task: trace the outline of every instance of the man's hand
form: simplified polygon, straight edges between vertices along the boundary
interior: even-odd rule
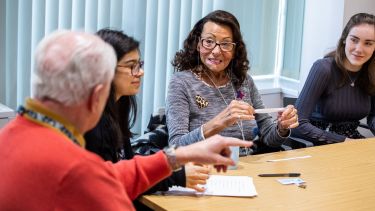
[[[225,172],[228,165],[234,165],[234,161],[230,157],[231,152],[229,148],[231,146],[250,147],[253,143],[249,141],[244,141],[234,138],[227,137],[223,137],[219,135],[215,135],[203,141],[186,146],[180,147],[176,149],[176,159],[178,163],[183,164],[188,162],[192,162],[204,164],[213,164],[219,173],[221,170]]]

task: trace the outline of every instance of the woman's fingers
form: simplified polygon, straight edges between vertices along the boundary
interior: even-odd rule
[[[187,188],[191,188],[199,192],[204,192],[205,190],[205,188],[197,185],[193,185],[195,186],[191,186]]]
[[[251,120],[255,119],[254,114],[254,108],[247,103],[242,101],[233,100],[230,104],[226,109],[226,118],[230,123],[230,125],[234,124],[239,121],[244,120]]]
[[[278,122],[281,129],[288,129],[298,127],[299,123],[298,122],[298,118],[297,109],[295,109],[293,105],[288,105],[285,110],[281,113],[281,115],[279,114]]]

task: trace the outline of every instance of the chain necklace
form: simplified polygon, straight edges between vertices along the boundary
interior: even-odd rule
[[[355,83],[358,77],[358,75],[355,76],[353,81],[352,78],[350,74],[349,73],[348,71],[347,74],[348,72],[348,77],[351,83],[350,84],[351,87],[354,87],[355,85]]]
[[[216,85],[213,80],[207,73],[205,70],[204,72],[214,86],[215,88],[219,93],[221,97],[226,105],[227,107],[228,105],[228,104],[220,90]],[[245,141],[243,129],[243,123],[241,119],[240,118],[238,122],[237,120],[237,126],[239,127],[242,137],[243,140]],[[229,78],[231,82],[230,82],[232,90],[233,90],[234,98],[236,101],[236,95],[231,79],[228,74],[227,75]],[[202,79],[203,81],[203,78]]]

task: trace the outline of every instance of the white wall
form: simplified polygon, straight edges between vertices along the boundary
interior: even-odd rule
[[[322,58],[325,54],[334,49],[341,34],[343,28],[352,15],[359,12],[365,12],[375,14],[375,0],[306,0],[305,5],[304,30],[302,45],[302,51],[300,73],[300,86],[299,90],[301,90],[312,65],[316,60]]]
[[[357,13],[364,12],[372,14],[375,14],[375,1],[373,0],[345,0],[344,13],[343,27],[345,25],[352,15],[353,15]]]
[[[306,0],[305,5],[304,28],[302,46],[302,50],[300,74],[300,90],[301,90],[311,67],[314,62],[322,57],[331,50],[335,48],[337,40],[341,34],[342,28],[342,23],[344,15],[344,0]]]

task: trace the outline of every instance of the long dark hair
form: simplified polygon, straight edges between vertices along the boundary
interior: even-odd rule
[[[118,162],[117,153],[119,149],[124,149],[126,158],[129,159],[134,155],[130,146],[123,146],[131,142],[123,140],[130,139],[134,134],[129,130],[135,123],[137,111],[137,104],[135,96],[121,96],[116,102],[116,89],[114,83],[112,82],[110,87],[110,91],[108,99],[99,124],[91,131],[94,135],[88,135],[90,132],[86,134],[91,140],[88,141],[99,143],[87,143],[87,149],[95,152],[103,157],[107,156],[110,151],[111,153],[110,159],[114,162]],[[139,48],[139,42],[120,31],[109,29],[101,29],[96,34],[102,39],[113,47],[117,57],[117,63],[128,53]]]
[[[212,22],[220,25],[224,25],[230,27],[232,31],[234,40],[235,44],[236,43],[234,56],[231,62],[232,74],[234,74],[238,80],[233,80],[234,84],[237,88],[241,86],[246,77],[247,72],[250,68],[249,60],[247,59],[247,55],[246,46],[243,40],[242,35],[240,29],[240,25],[238,21],[235,16],[228,12],[221,10],[217,10],[210,13],[206,16],[198,21],[193,28],[184,42],[184,48],[177,52],[172,62],[176,72],[180,71],[189,70],[196,72],[196,73],[200,71],[199,53],[197,49],[197,45],[205,24],[208,22]]]
[[[359,13],[352,16],[348,22],[343,30],[340,38],[338,41],[336,50],[333,51],[324,56],[327,57],[333,57],[337,66],[338,66],[341,72],[341,81],[339,82],[339,86],[343,86],[347,81],[350,81],[349,76],[345,67],[344,68],[344,63],[346,58],[345,51],[345,41],[351,29],[356,26],[363,24],[367,24],[375,26],[375,16],[371,14],[365,13]],[[374,82],[375,74],[374,64],[375,62],[375,53],[371,57],[367,62],[363,64],[362,69],[359,74],[356,85],[358,84],[359,87],[367,93],[371,95],[375,95],[375,80]]]

